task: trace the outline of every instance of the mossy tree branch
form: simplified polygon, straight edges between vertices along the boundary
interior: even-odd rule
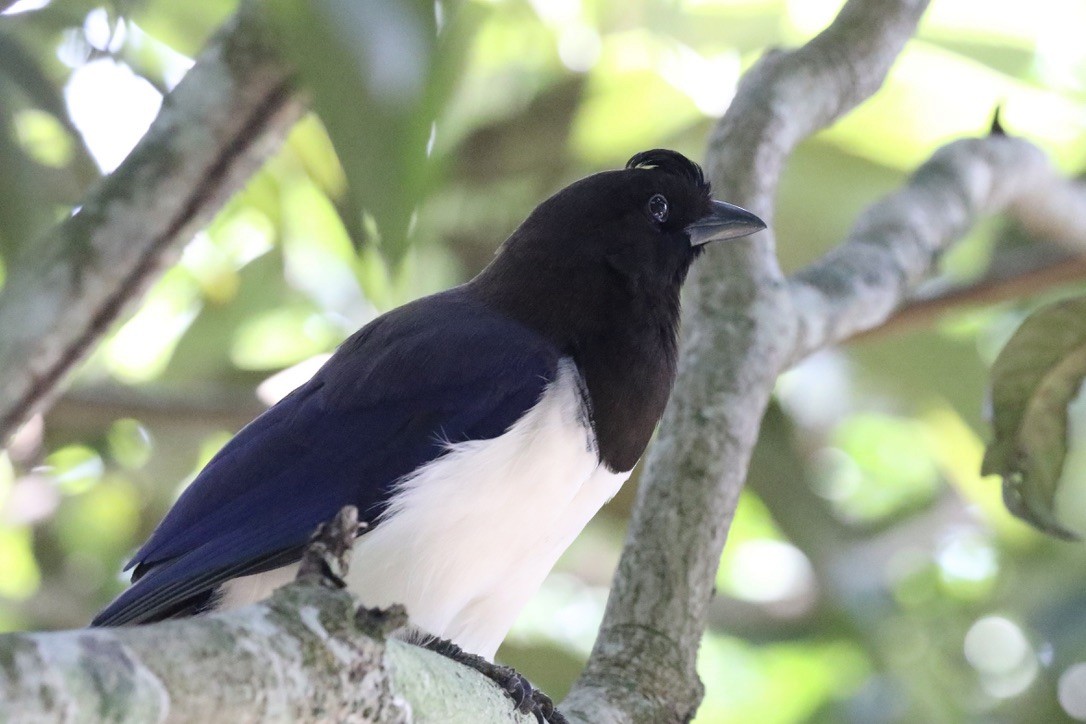
[[[247,4],[216,36],[178,86],[164,100],[161,111],[142,140],[116,171],[102,181],[71,216],[30,244],[8,264],[6,283],[0,295],[0,439],[7,439],[18,426],[54,398],[65,377],[190,240],[277,148],[304,109],[290,83],[290,73],[275,53],[275,40],[255,4]]]

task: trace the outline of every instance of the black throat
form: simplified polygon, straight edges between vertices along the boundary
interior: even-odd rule
[[[602,264],[579,264],[577,259],[559,260],[538,255],[514,244],[508,247],[465,289],[487,304],[544,336],[575,361],[584,379],[601,460],[611,471],[629,471],[643,453],[666,404],[675,378],[680,289],[691,258],[678,259],[663,273],[638,275]]]

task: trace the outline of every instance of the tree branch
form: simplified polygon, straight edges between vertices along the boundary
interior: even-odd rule
[[[649,453],[635,509],[599,635],[587,666],[561,708],[566,715],[593,722],[656,722],[689,720],[700,703],[702,688],[695,671],[696,654],[705,627],[720,555],[770,391],[794,346],[795,320],[775,253],[772,233],[764,232],[752,240],[712,250],[696,265],[687,295],[680,375],[656,440]],[[837,118],[876,91],[927,6],[926,0],[850,0],[829,28],[797,51],[769,53],[746,74],[731,106],[711,136],[707,166],[717,196],[744,205],[769,219],[782,165],[800,140]]]
[[[375,637],[368,610],[360,608],[348,592],[319,586],[292,583],[262,603],[233,612],[144,626],[42,633],[7,634],[0,637],[0,721],[48,720],[71,721],[89,718],[103,722],[191,721],[218,722],[303,721],[367,722],[455,721],[534,722],[534,718],[516,714],[511,700],[496,684],[444,657],[402,641]]]
[[[236,611],[151,625],[39,634],[9,634],[0,637],[0,721],[70,719],[75,712],[96,711],[96,722],[186,721],[231,722],[285,721],[375,722],[486,720],[525,723],[534,720],[517,713],[510,698],[498,685],[442,655],[387,637],[407,624],[406,612],[399,604],[384,610],[360,607],[342,583],[359,528],[358,511],[350,505],[315,531],[300,563],[296,582],[277,590],[267,601]]]
[[[913,174],[905,186],[869,208],[861,217],[844,243],[792,277],[789,284],[800,328],[792,360],[797,360],[816,350],[878,326],[889,319],[915,285],[929,275],[938,255],[963,235],[983,216],[1009,210],[1033,235],[1061,238],[1071,243],[1086,244],[1086,186],[1061,177],[1038,148],[1023,139],[991,134],[986,138],[958,140],[940,149]]]
[[[913,295],[883,323],[852,336],[853,340],[902,332],[928,325],[932,319],[946,312],[965,307],[981,306],[1024,297],[1059,286],[1086,280],[1086,257],[1060,253],[1059,256],[1040,259],[1028,258],[1020,259],[1013,267],[993,268],[988,275],[967,284],[945,287],[922,294]]]
[[[63,379],[126,308],[172,260],[182,246],[247,180],[277,147],[304,109],[290,86],[289,73],[274,52],[274,40],[254,5],[248,5],[219,33],[164,104],[149,131],[122,165],[93,191],[79,209],[42,238],[29,245],[11,262],[0,298],[0,439],[6,439],[17,426],[52,399]]]
[[[134,417],[145,423],[189,424],[207,427],[216,425],[231,430],[238,430],[266,409],[250,388],[225,384],[215,385],[208,384],[198,389],[175,390],[166,388],[146,387],[130,387],[117,384],[100,384],[90,386],[74,385],[57,397],[50,410],[46,421],[64,426],[100,427],[104,421],[125,417]]]

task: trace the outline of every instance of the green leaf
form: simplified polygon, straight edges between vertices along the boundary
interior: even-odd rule
[[[170,0],[125,0],[115,4],[115,11],[123,17],[135,21],[144,32],[178,52],[191,57],[199,53],[215,30],[223,25],[231,14],[237,10],[239,3],[220,0],[188,0],[181,2]],[[52,3],[52,5],[62,5],[67,3]],[[99,3],[108,7],[109,3]]]
[[[373,220],[379,240],[382,254],[397,262],[406,250],[411,219],[424,194],[432,187],[434,172],[427,149],[434,123],[446,101],[470,35],[462,8],[444,9],[440,30],[434,0],[348,2],[344,0],[313,0],[303,3],[275,0],[267,6],[283,41],[287,57],[293,62],[313,99],[313,106],[327,130],[345,172],[349,188],[346,200],[357,223],[349,219],[348,228],[365,228],[365,216]]]
[[[1068,450],[1068,406],[1078,393],[1086,373],[1086,296],[1053,303],[1034,312],[1018,329],[1001,352],[992,369],[992,391],[994,439],[987,448],[982,469],[982,474],[1000,474],[1003,478],[1004,502],[1011,512],[1042,530],[1065,539],[1078,539],[1078,535],[1060,523],[1055,512],[1055,500]]]

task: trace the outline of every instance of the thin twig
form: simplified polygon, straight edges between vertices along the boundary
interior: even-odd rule
[[[964,308],[990,305],[1005,301],[1024,298],[1060,286],[1086,280],[1086,257],[1066,255],[1056,260],[1050,260],[1011,272],[994,273],[968,284],[946,288],[929,296],[914,298],[896,311],[882,324],[854,335],[850,340],[861,340],[901,333],[928,326],[938,317],[948,312]]]
[[[149,425],[160,424],[176,425],[217,426],[233,430],[240,429],[267,408],[259,401],[251,388],[226,385],[203,385],[199,390],[193,389],[178,390],[152,387],[148,388],[98,384],[91,386],[73,386],[58,397],[48,413],[47,421],[58,426],[76,426],[99,427],[105,422],[122,418],[136,418]]]

